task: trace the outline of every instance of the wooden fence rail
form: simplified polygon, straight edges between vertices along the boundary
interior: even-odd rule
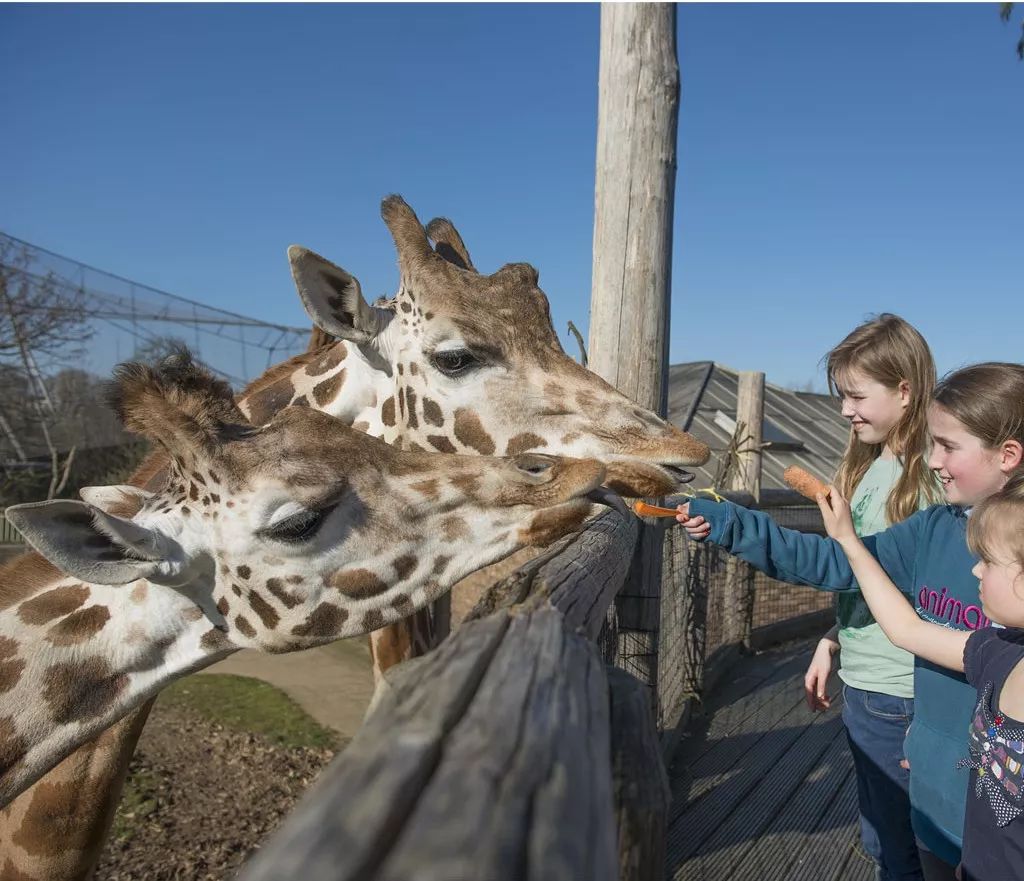
[[[669,794],[661,753],[678,735],[692,706],[726,668],[726,654],[737,654],[737,644],[705,657],[708,575],[681,529],[667,530],[665,565],[676,572],[675,590],[662,601],[662,627],[675,641],[663,660],[673,672],[671,707],[664,702],[660,740],[649,689],[628,673],[607,667],[595,642],[617,592],[626,581],[641,527],[640,521],[609,511],[490,587],[461,625],[432,653],[395,668],[378,703],[362,727],[280,829],[240,874],[239,881],[302,878],[306,881],[446,881],[453,878],[512,879],[661,879]],[[769,502],[791,504],[799,499],[781,495]],[[730,493],[738,502],[753,502],[739,493]],[[738,638],[753,643],[749,628]]]
[[[279,831],[239,876],[244,881],[297,878],[319,881],[343,879],[553,879],[657,879],[663,871],[665,823],[669,796],[647,688],[619,670],[609,673],[593,641],[628,570],[640,527],[637,521],[609,512],[494,586],[464,623],[431,654],[396,668],[385,693],[353,741],[333,763]]]

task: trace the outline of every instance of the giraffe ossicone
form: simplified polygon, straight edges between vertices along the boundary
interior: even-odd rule
[[[250,424],[236,406],[230,388],[200,369],[183,352],[156,369],[137,364],[120,367],[112,400],[126,427],[165,446],[171,462],[163,489],[150,491],[131,486],[95,487],[83,491],[83,501],[61,500],[8,507],[7,516],[53,568],[33,582],[6,583],[18,570],[0,570],[6,607],[0,610],[0,683],[4,690],[0,711],[0,805],[5,804],[76,748],[169,683],[242,647],[282,653],[369,632],[427,605],[466,573],[530,544],[545,544],[576,528],[606,500],[599,488],[606,471],[598,461],[525,454],[507,459],[431,454],[399,450],[312,409],[288,408],[260,427]]]

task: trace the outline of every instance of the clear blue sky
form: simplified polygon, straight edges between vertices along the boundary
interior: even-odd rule
[[[0,149],[0,230],[125,276],[230,310],[288,324],[305,323],[283,256],[289,243],[309,245],[358,275],[369,297],[395,290],[394,250],[378,212],[382,195],[401,192],[422,218],[448,214],[462,230],[478,267],[488,272],[513,259],[537,265],[561,336],[570,317],[585,330],[589,309],[599,33],[598,5],[425,5],[0,6],[0,86],[4,123]],[[1013,52],[1020,25],[1004,26],[992,5],[686,5],[679,7],[680,109],[671,360],[713,359],[739,369],[759,369],[781,385],[820,380],[819,357],[869,312],[894,310],[918,325],[932,345],[941,370],[980,359],[1024,360],[1024,66]]]

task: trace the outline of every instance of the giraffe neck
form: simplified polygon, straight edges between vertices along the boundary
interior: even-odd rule
[[[3,585],[6,600],[13,600],[0,616],[0,679],[5,687],[5,706],[12,711],[0,720],[0,804],[5,804],[75,750],[172,681],[229,654],[233,648],[223,640],[208,642],[211,623],[200,608],[180,591],[141,581],[116,587],[88,584],[60,575],[27,590],[24,585]]]

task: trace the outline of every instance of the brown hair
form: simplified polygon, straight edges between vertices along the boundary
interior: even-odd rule
[[[1006,362],[987,362],[969,366],[948,374],[936,387],[933,400],[962,423],[968,432],[978,438],[986,448],[992,449],[1009,440],[1016,440],[1024,446],[1024,365]]]
[[[1024,568],[1024,472],[1017,471],[1001,490],[981,502],[973,511],[967,525],[967,542],[971,552],[985,561],[999,563],[1018,562]],[[995,552],[997,545],[1009,550],[1013,557],[1012,561],[998,559]]]
[[[886,515],[890,524],[902,521],[918,510],[922,497],[930,503],[939,501],[938,485],[927,464],[928,441],[927,410],[936,382],[936,372],[930,349],[921,334],[901,317],[888,313],[882,313],[858,326],[826,356],[828,383],[831,391],[838,393],[838,376],[855,369],[890,389],[896,389],[903,380],[910,386],[910,400],[899,421],[891,430],[886,442],[902,463],[903,471],[890,491],[886,506]],[[880,455],[883,444],[872,444],[861,441],[851,429],[849,441],[836,476],[836,486],[849,499],[872,463]]]

